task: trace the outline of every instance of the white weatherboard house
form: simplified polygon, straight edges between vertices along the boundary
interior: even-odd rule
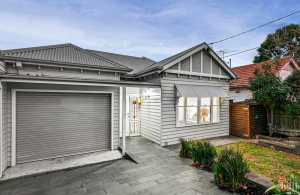
[[[84,49],[72,44],[66,44],[7,50],[0,50],[0,79],[1,84],[0,97],[0,175],[9,167],[16,166],[30,162],[73,155],[79,155],[97,152],[116,152],[118,148],[122,148],[124,153],[126,136],[142,136],[162,146],[179,143],[179,138],[205,138],[229,135],[229,81],[236,77],[230,69],[205,42],[159,62],[143,57],[136,57]]]

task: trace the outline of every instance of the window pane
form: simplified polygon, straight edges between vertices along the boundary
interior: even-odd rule
[[[186,107],[186,120],[187,124],[192,123],[192,124],[196,124],[197,122],[197,107]]]
[[[186,98],[187,102],[187,106],[197,106],[197,104],[198,98],[194,97],[188,97]]]
[[[203,97],[205,98],[201,98],[201,106],[210,106],[211,102],[210,101],[210,97]]]
[[[213,105],[219,105],[220,99],[219,97],[213,97]]]
[[[198,109],[200,109],[200,123],[209,123],[210,121],[210,107],[208,106],[202,106]]]
[[[183,124],[184,124],[185,120],[184,111],[185,107],[177,107],[177,113],[178,111],[177,116],[178,123]]]
[[[220,106],[218,105],[214,106],[213,107],[212,109],[213,115],[212,121],[213,120],[212,122],[219,122],[220,120]]]
[[[178,106],[184,106],[184,97],[179,97],[178,100]]]

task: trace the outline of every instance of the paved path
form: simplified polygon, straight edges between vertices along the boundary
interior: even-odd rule
[[[117,195],[134,194],[138,195],[145,194],[157,194],[161,195],[178,194],[187,195],[191,194],[214,195],[218,195],[227,194],[216,187],[212,182],[213,178],[212,174],[202,170],[198,170],[190,166],[191,160],[178,158],[178,154],[173,151],[160,147],[143,138],[129,138],[127,147],[130,153],[135,157],[139,164],[126,160],[120,160],[108,163],[97,165],[84,167],[66,171],[61,171],[48,174],[9,181],[0,184],[0,195],[12,194],[13,195],[78,195],[84,194],[95,195],[108,194]]]

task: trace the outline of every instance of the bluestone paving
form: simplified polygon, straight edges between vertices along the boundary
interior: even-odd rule
[[[127,139],[127,149],[129,153],[133,155],[138,164],[132,162],[124,159],[70,170],[55,172],[37,176],[18,179],[0,183],[0,195],[14,194],[19,195],[80,195],[78,194],[98,195],[105,194],[119,195],[133,194],[131,195],[150,194],[162,194],[207,195],[220,195],[229,193],[219,190],[213,182],[213,174],[202,170],[196,169],[191,166],[192,162],[188,159],[183,159],[179,157],[177,152],[163,148],[141,137],[136,137]]]

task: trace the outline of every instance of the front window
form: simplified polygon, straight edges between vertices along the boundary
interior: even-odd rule
[[[186,100],[186,123],[191,124],[197,124],[198,121],[197,120],[198,117],[197,112],[198,102],[198,98],[192,97],[187,97]]]
[[[201,104],[199,108],[200,112],[200,123],[210,123],[211,119],[210,120],[211,113],[210,115],[211,111],[211,98],[209,97],[203,97],[205,98],[200,98],[200,100]]]
[[[182,126],[199,125],[204,124],[215,123],[220,122],[220,97],[198,97],[200,98],[194,97],[179,97],[177,100],[177,104],[176,108],[177,112],[176,117],[177,115],[177,126]]]

